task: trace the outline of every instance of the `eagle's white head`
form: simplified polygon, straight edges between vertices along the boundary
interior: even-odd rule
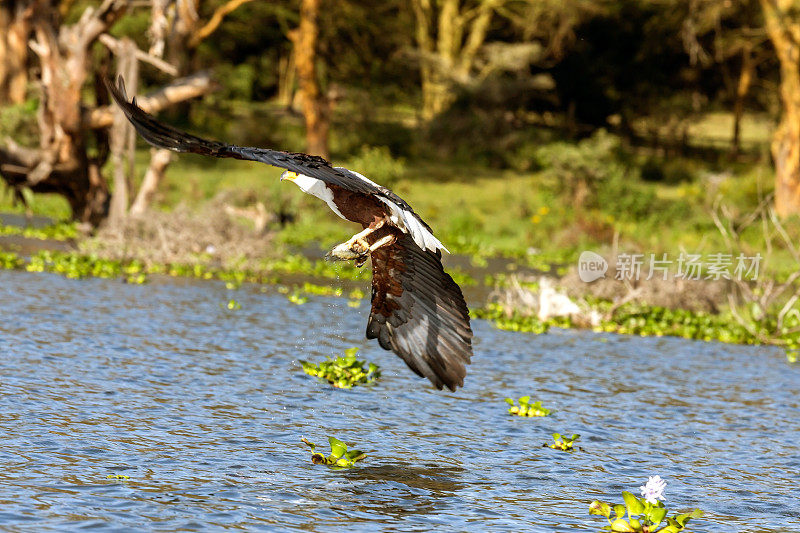
[[[334,201],[333,194],[323,181],[312,177],[286,170],[281,174],[280,181],[290,181],[294,183],[303,191],[325,201],[335,214],[344,219],[346,219],[341,213]]]
[[[291,171],[286,170],[280,175],[280,180],[282,181],[286,180],[294,183],[304,192],[318,196],[311,189],[318,188],[321,183],[324,188],[324,183],[317,179]]]

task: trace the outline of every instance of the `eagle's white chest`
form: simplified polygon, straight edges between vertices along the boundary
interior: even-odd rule
[[[323,181],[304,175],[299,175],[292,181],[302,190],[306,193],[310,194],[326,202],[332,211],[341,218],[347,220],[339,210],[333,200],[333,194]]]
[[[389,222],[400,230],[410,235],[414,241],[421,249],[433,251],[441,250],[448,251],[442,244],[418,219],[415,214],[384,197],[378,197],[389,209]],[[333,200],[333,193],[322,180],[304,175],[298,175],[292,180],[303,191],[325,201],[332,211],[341,218],[347,220],[340,211]],[[356,177],[376,187],[381,187],[359,173],[340,167],[334,167],[339,171]]]

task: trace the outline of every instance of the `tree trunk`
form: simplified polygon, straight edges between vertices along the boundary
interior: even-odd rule
[[[734,157],[738,155],[741,149],[741,122],[744,110],[744,102],[752,82],[754,67],[754,62],[752,58],[752,50],[748,42],[742,49],[742,64],[739,79],[737,85],[733,110],[734,116],[734,126],[731,147],[731,156]]]
[[[465,84],[469,82],[478,52],[485,41],[490,24],[500,0],[480,0],[477,6],[471,7],[457,0],[444,0],[434,3],[430,0],[412,0],[416,29],[415,35],[419,51],[421,85],[423,101],[422,118],[427,121],[447,109],[456,98],[456,84]]]
[[[151,148],[151,161],[143,181],[136,198],[130,210],[131,216],[137,216],[142,214],[150,207],[158,189],[159,185],[163,180],[168,166],[172,160],[172,152],[168,150],[162,149]]]
[[[279,62],[278,75],[278,87],[277,102],[282,106],[288,108],[292,105],[296,76],[296,69],[294,57],[295,50],[293,46],[288,55],[281,58]]]
[[[113,125],[110,132],[111,156],[113,167],[114,194],[111,199],[109,214],[109,224],[114,225],[120,225],[127,216],[130,196],[132,176],[133,152],[135,148],[135,136],[132,126],[119,106],[115,106]],[[138,85],[138,63],[135,53],[137,49],[135,43],[131,40],[127,38],[121,40],[117,53],[117,74],[123,76],[132,94],[136,94]]]
[[[28,39],[31,33],[31,16],[32,8],[24,0],[10,1],[4,0],[0,6],[0,104],[6,103],[19,104],[25,101],[28,79],[27,69],[28,51]]]
[[[299,27],[291,32],[289,38],[293,41],[295,48],[295,62],[300,92],[302,96],[304,117],[306,126],[307,152],[313,155],[318,155],[328,159],[329,105],[327,99],[320,89],[316,68],[316,50],[319,30],[318,25],[318,17],[321,0],[302,0],[300,11]]]
[[[178,71],[155,55],[143,53],[130,43],[116,40],[107,33],[131,4],[131,0],[103,0],[85,9],[81,17],[72,25],[63,24],[60,8],[68,4],[54,0],[16,0],[28,2],[31,9],[27,12],[34,38],[29,41],[29,48],[39,57],[38,82],[40,101],[38,115],[39,149],[22,148],[12,141],[0,142],[0,177],[17,192],[27,188],[36,193],[54,193],[63,196],[72,208],[72,219],[98,226],[109,213],[110,194],[107,182],[101,172],[109,154],[109,139],[106,131],[114,121],[114,108],[109,105],[101,78],[107,75],[108,67],[93,64],[95,42],[100,41],[109,49],[127,58],[128,68],[121,64],[121,71],[135,87],[134,71],[137,61],[145,61],[172,75]],[[180,79],[138,100],[145,110],[153,112],[211,91],[213,86],[209,73],[203,72]],[[125,152],[130,163],[134,136],[121,133],[115,137],[116,188],[118,193],[114,213],[122,217],[128,207],[130,170],[126,169]],[[145,186],[133,206],[141,210],[152,196],[169,159],[155,156]],[[165,38],[160,15],[156,13],[153,32],[154,50],[159,52]],[[93,77],[97,107],[90,110],[83,98]],[[178,0],[190,17],[195,0]],[[2,51],[6,50],[6,33],[1,33],[0,40]],[[0,9],[16,4],[7,0],[1,0]],[[163,9],[169,1],[165,0],[158,3]],[[89,144],[95,147],[90,156]],[[93,135],[98,142],[89,142]],[[237,0],[237,6],[245,2]]]
[[[780,94],[783,107],[783,113],[778,127],[773,136],[771,147],[775,168],[775,209],[777,214],[782,217],[800,213],[800,21],[793,14],[800,5],[797,0],[760,0],[764,12],[767,32],[772,42],[779,60],[781,71]]]

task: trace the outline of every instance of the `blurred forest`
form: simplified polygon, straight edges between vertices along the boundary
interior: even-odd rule
[[[140,106],[192,131],[230,142],[317,153],[338,161],[361,162],[372,178],[389,186],[418,161],[451,168],[417,177],[471,181],[471,169],[557,172],[559,199],[574,208],[594,209],[609,201],[619,212],[644,216],[654,205],[647,195],[631,196],[638,183],[697,183],[700,168],[711,175],[748,174],[752,167],[774,168],[774,179],[759,182],[756,204],[774,190],[775,209],[782,217],[800,212],[800,2],[787,0],[386,0],[378,3],[359,0],[103,0],[2,0],[0,11],[0,176],[17,202],[29,202],[38,193],[55,194],[67,199],[73,218],[94,226],[146,211],[162,195],[172,154],[154,149],[144,156],[124,118],[111,107],[103,79],[123,75],[130,94],[138,94]],[[756,194],[753,184],[732,185]],[[600,222],[587,230],[605,232]],[[618,164],[637,171],[616,171]]]

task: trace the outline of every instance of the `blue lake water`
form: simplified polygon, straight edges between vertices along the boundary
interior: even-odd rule
[[[690,523],[692,531],[759,532],[800,531],[800,365],[789,365],[780,349],[556,330],[540,336],[499,331],[484,321],[475,321],[475,357],[463,389],[455,393],[435,391],[394,356],[363,338],[368,304],[350,309],[344,299],[318,297],[296,306],[270,288],[247,286],[228,292],[221,283],[165,280],[138,287],[115,280],[70,280],[53,275],[0,270],[0,531],[116,530],[415,531],[597,531],[606,520],[586,513],[593,498],[621,502],[621,490],[637,492],[648,476],[658,474],[667,480],[667,507],[676,510],[704,509],[707,515]],[[319,360],[353,346],[361,347],[360,356],[381,365],[384,378],[375,386],[338,391],[302,373],[298,359]],[[333,434],[370,454],[357,468],[339,471],[311,464],[301,436],[322,444]],[[546,418],[509,417],[504,397],[529,395],[557,412]],[[581,434],[580,451],[569,454],[542,447],[552,432]],[[239,311],[221,309],[231,296],[243,305]],[[109,474],[128,475],[129,481],[107,480]]]

